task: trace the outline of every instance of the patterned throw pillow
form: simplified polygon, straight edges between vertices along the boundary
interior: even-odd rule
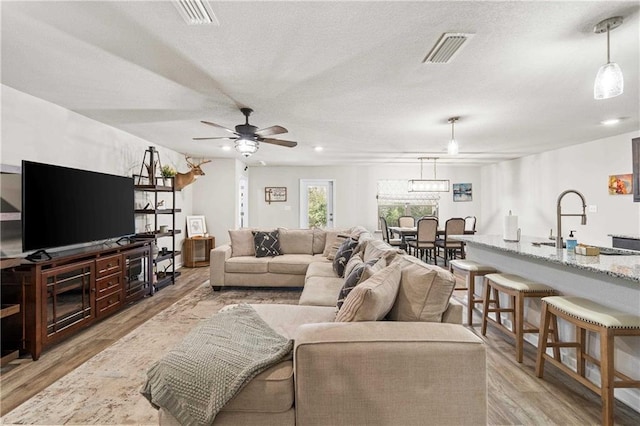
[[[337,308],[340,309],[346,298],[350,292],[361,280],[363,276],[366,266],[372,266],[376,264],[379,259],[373,259],[365,263],[360,259],[352,269],[346,277],[342,288],[339,294],[337,304]]]
[[[358,240],[348,238],[339,247],[333,260],[333,269],[338,277],[344,277],[345,268],[355,249],[358,244]]]
[[[254,237],[255,253],[255,257],[259,257],[276,256],[281,255],[279,242],[278,235],[278,230],[273,230],[275,231],[267,232],[257,231],[253,232]]]

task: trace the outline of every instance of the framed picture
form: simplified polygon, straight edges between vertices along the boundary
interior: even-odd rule
[[[199,236],[203,236],[207,233],[206,229],[205,216],[186,216],[187,224],[187,237],[191,238]]]
[[[453,183],[453,202],[461,202],[472,201],[472,183]]]
[[[609,195],[623,195],[632,194],[633,192],[632,184],[633,180],[633,174],[622,174],[620,175],[610,175],[608,181],[608,189]]]
[[[633,185],[634,202],[640,202],[640,138],[633,138],[632,141],[632,153],[633,175]]]
[[[274,202],[287,202],[287,187],[265,187],[265,202],[269,203]]]

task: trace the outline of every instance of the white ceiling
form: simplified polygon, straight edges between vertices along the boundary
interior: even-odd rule
[[[640,129],[639,76],[639,1],[489,2],[210,2],[220,26],[187,26],[172,2],[112,1],[64,2],[2,2],[2,83],[166,147],[198,157],[242,157],[234,151],[222,151],[223,141],[192,141],[191,137],[228,136],[227,132],[199,123],[204,119],[231,128],[245,120],[238,108],[246,106],[255,110],[249,122],[261,128],[279,124],[290,132],[276,137],[299,142],[293,149],[263,144],[248,164],[291,165],[418,163],[418,157],[438,156],[441,163],[479,164],[517,157]],[[611,32],[611,60],[620,64],[625,76],[625,93],[619,97],[598,101],[593,100],[593,83],[597,70],[606,60],[606,36],[592,33],[595,23],[618,14],[624,17],[624,24]],[[444,31],[476,34],[449,64],[425,64],[421,62]],[[451,130],[447,118],[461,116],[455,130],[461,153],[454,158],[445,153]],[[625,118],[618,126],[603,126],[599,121],[614,117]],[[322,153],[314,152],[315,145],[325,147]]]

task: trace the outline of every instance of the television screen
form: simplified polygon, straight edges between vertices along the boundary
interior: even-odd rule
[[[134,183],[133,178],[118,176],[27,161],[22,161],[22,234],[23,252],[34,250],[66,246],[135,234],[134,213]]]

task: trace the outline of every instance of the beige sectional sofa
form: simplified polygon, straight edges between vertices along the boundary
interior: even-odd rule
[[[281,278],[286,285],[305,286],[298,305],[255,304],[251,305],[274,330],[294,341],[293,359],[281,362],[258,375],[229,402],[217,416],[214,423],[218,425],[365,425],[486,424],[486,351],[482,340],[462,325],[462,310],[460,304],[448,299],[455,283],[452,275],[444,269],[423,263],[387,245],[364,231],[356,230],[360,237],[359,256],[365,261],[386,256],[389,270],[400,269],[400,281],[391,310],[384,321],[336,322],[336,301],[344,280],[335,275],[330,261],[320,253],[290,253],[287,269],[270,259],[253,262],[249,257],[234,262],[230,247],[218,247],[212,254],[211,280],[214,286],[278,285]],[[160,424],[178,425],[171,414],[160,408]],[[306,262],[305,272],[293,266]]]

